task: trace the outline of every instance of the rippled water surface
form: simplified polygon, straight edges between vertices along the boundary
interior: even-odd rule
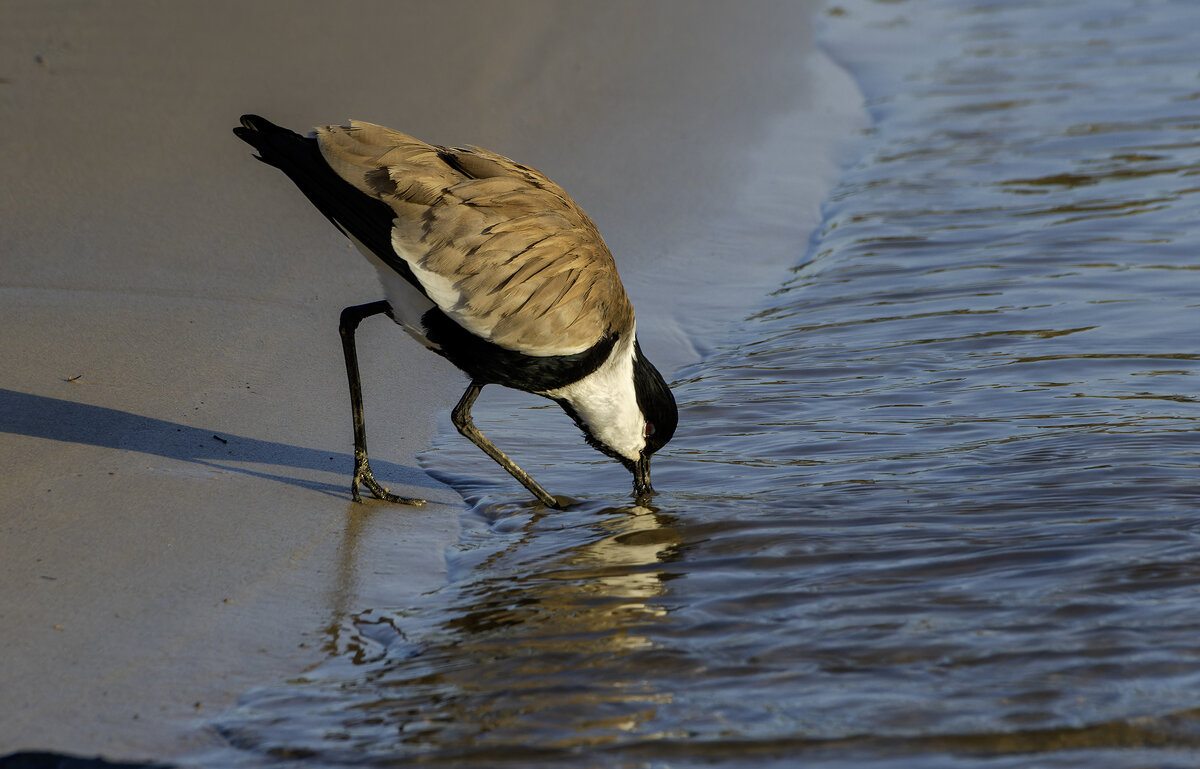
[[[731,329],[715,354],[675,374],[682,429],[656,465],[654,506],[629,508],[591,501],[555,514],[535,510],[512,481],[483,467],[474,451],[449,435],[431,458],[475,504],[452,560],[451,583],[416,606],[383,607],[349,618],[331,632],[332,660],[302,681],[253,692],[219,726],[246,761],[312,764],[580,766],[1129,767],[1200,765],[1200,350],[1200,3],[1184,2],[854,2],[831,10],[823,43],[860,80],[876,124],[825,208],[825,221],[811,244],[798,244],[790,280]],[[516,445],[542,483],[601,501],[629,483],[623,470],[581,446],[568,419],[523,400],[523,408],[480,409],[480,425],[501,445]]]

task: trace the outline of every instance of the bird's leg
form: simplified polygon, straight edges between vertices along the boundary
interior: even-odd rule
[[[461,434],[470,440],[507,471],[539,499],[546,506],[555,509],[561,509],[560,503],[553,497],[527,473],[501,451],[474,426],[470,411],[471,407],[477,398],[484,385],[473,381],[453,410],[451,416],[453,423]]]
[[[339,327],[345,358],[353,417],[355,466],[351,489],[354,502],[361,502],[359,484],[365,485],[376,498],[389,502],[412,505],[424,504],[424,500],[399,496],[391,493],[375,480],[368,461],[360,379],[354,334],[360,322],[370,316],[388,312],[391,306],[383,300],[345,308],[341,313]]]

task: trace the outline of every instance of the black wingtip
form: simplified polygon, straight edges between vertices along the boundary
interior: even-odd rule
[[[240,125],[233,128],[233,133],[239,138],[253,145],[256,143],[254,139],[256,134],[261,133],[255,122],[262,119],[257,116],[247,114],[240,117]]]
[[[293,146],[295,141],[304,141],[300,135],[281,127],[262,117],[254,114],[245,114],[240,117],[240,125],[233,128],[233,134],[259,152],[254,158],[269,165],[282,168],[281,147]]]
[[[245,114],[240,117],[241,128],[257,132],[262,132],[266,129],[279,127],[260,116],[253,114]]]
[[[258,148],[262,138],[278,134],[294,135],[294,133],[277,125],[262,117],[254,114],[246,114],[241,116],[239,126],[233,128],[233,132],[241,139]]]

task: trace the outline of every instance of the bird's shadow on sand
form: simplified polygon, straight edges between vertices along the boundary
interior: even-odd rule
[[[109,408],[0,388],[0,432],[111,449],[139,452],[288,484],[347,499],[354,460],[351,454],[307,448],[191,426]],[[372,458],[372,467],[380,481],[432,487],[434,483],[422,470]],[[331,483],[303,477],[291,477],[277,473],[279,467],[341,473],[346,482]],[[248,468],[241,463],[261,464],[263,469]]]

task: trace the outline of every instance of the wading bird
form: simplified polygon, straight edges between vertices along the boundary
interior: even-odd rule
[[[649,458],[671,439],[677,424],[677,406],[663,377],[643,355],[636,339],[634,311],[618,276],[615,263],[593,222],[564,190],[540,172],[483,149],[434,146],[394,130],[355,120],[344,126],[325,126],[304,137],[255,115],[245,115],[234,133],[258,151],[258,159],[283,171],[311,201],[376,266],[386,299],[343,309],[340,326],[352,406],[355,465],[351,491],[356,502],[363,484],[379,499],[412,505],[423,501],[393,495],[373,477],[368,458],[354,333],[361,320],[383,312],[425,347],[445,357],[470,377],[470,384],[451,414],[454,426],[550,508],[561,504],[475,427],[469,410],[485,385],[498,384],[552,398],[572,417],[591,446],[622,463],[633,475],[633,491],[638,497],[651,492]]]

